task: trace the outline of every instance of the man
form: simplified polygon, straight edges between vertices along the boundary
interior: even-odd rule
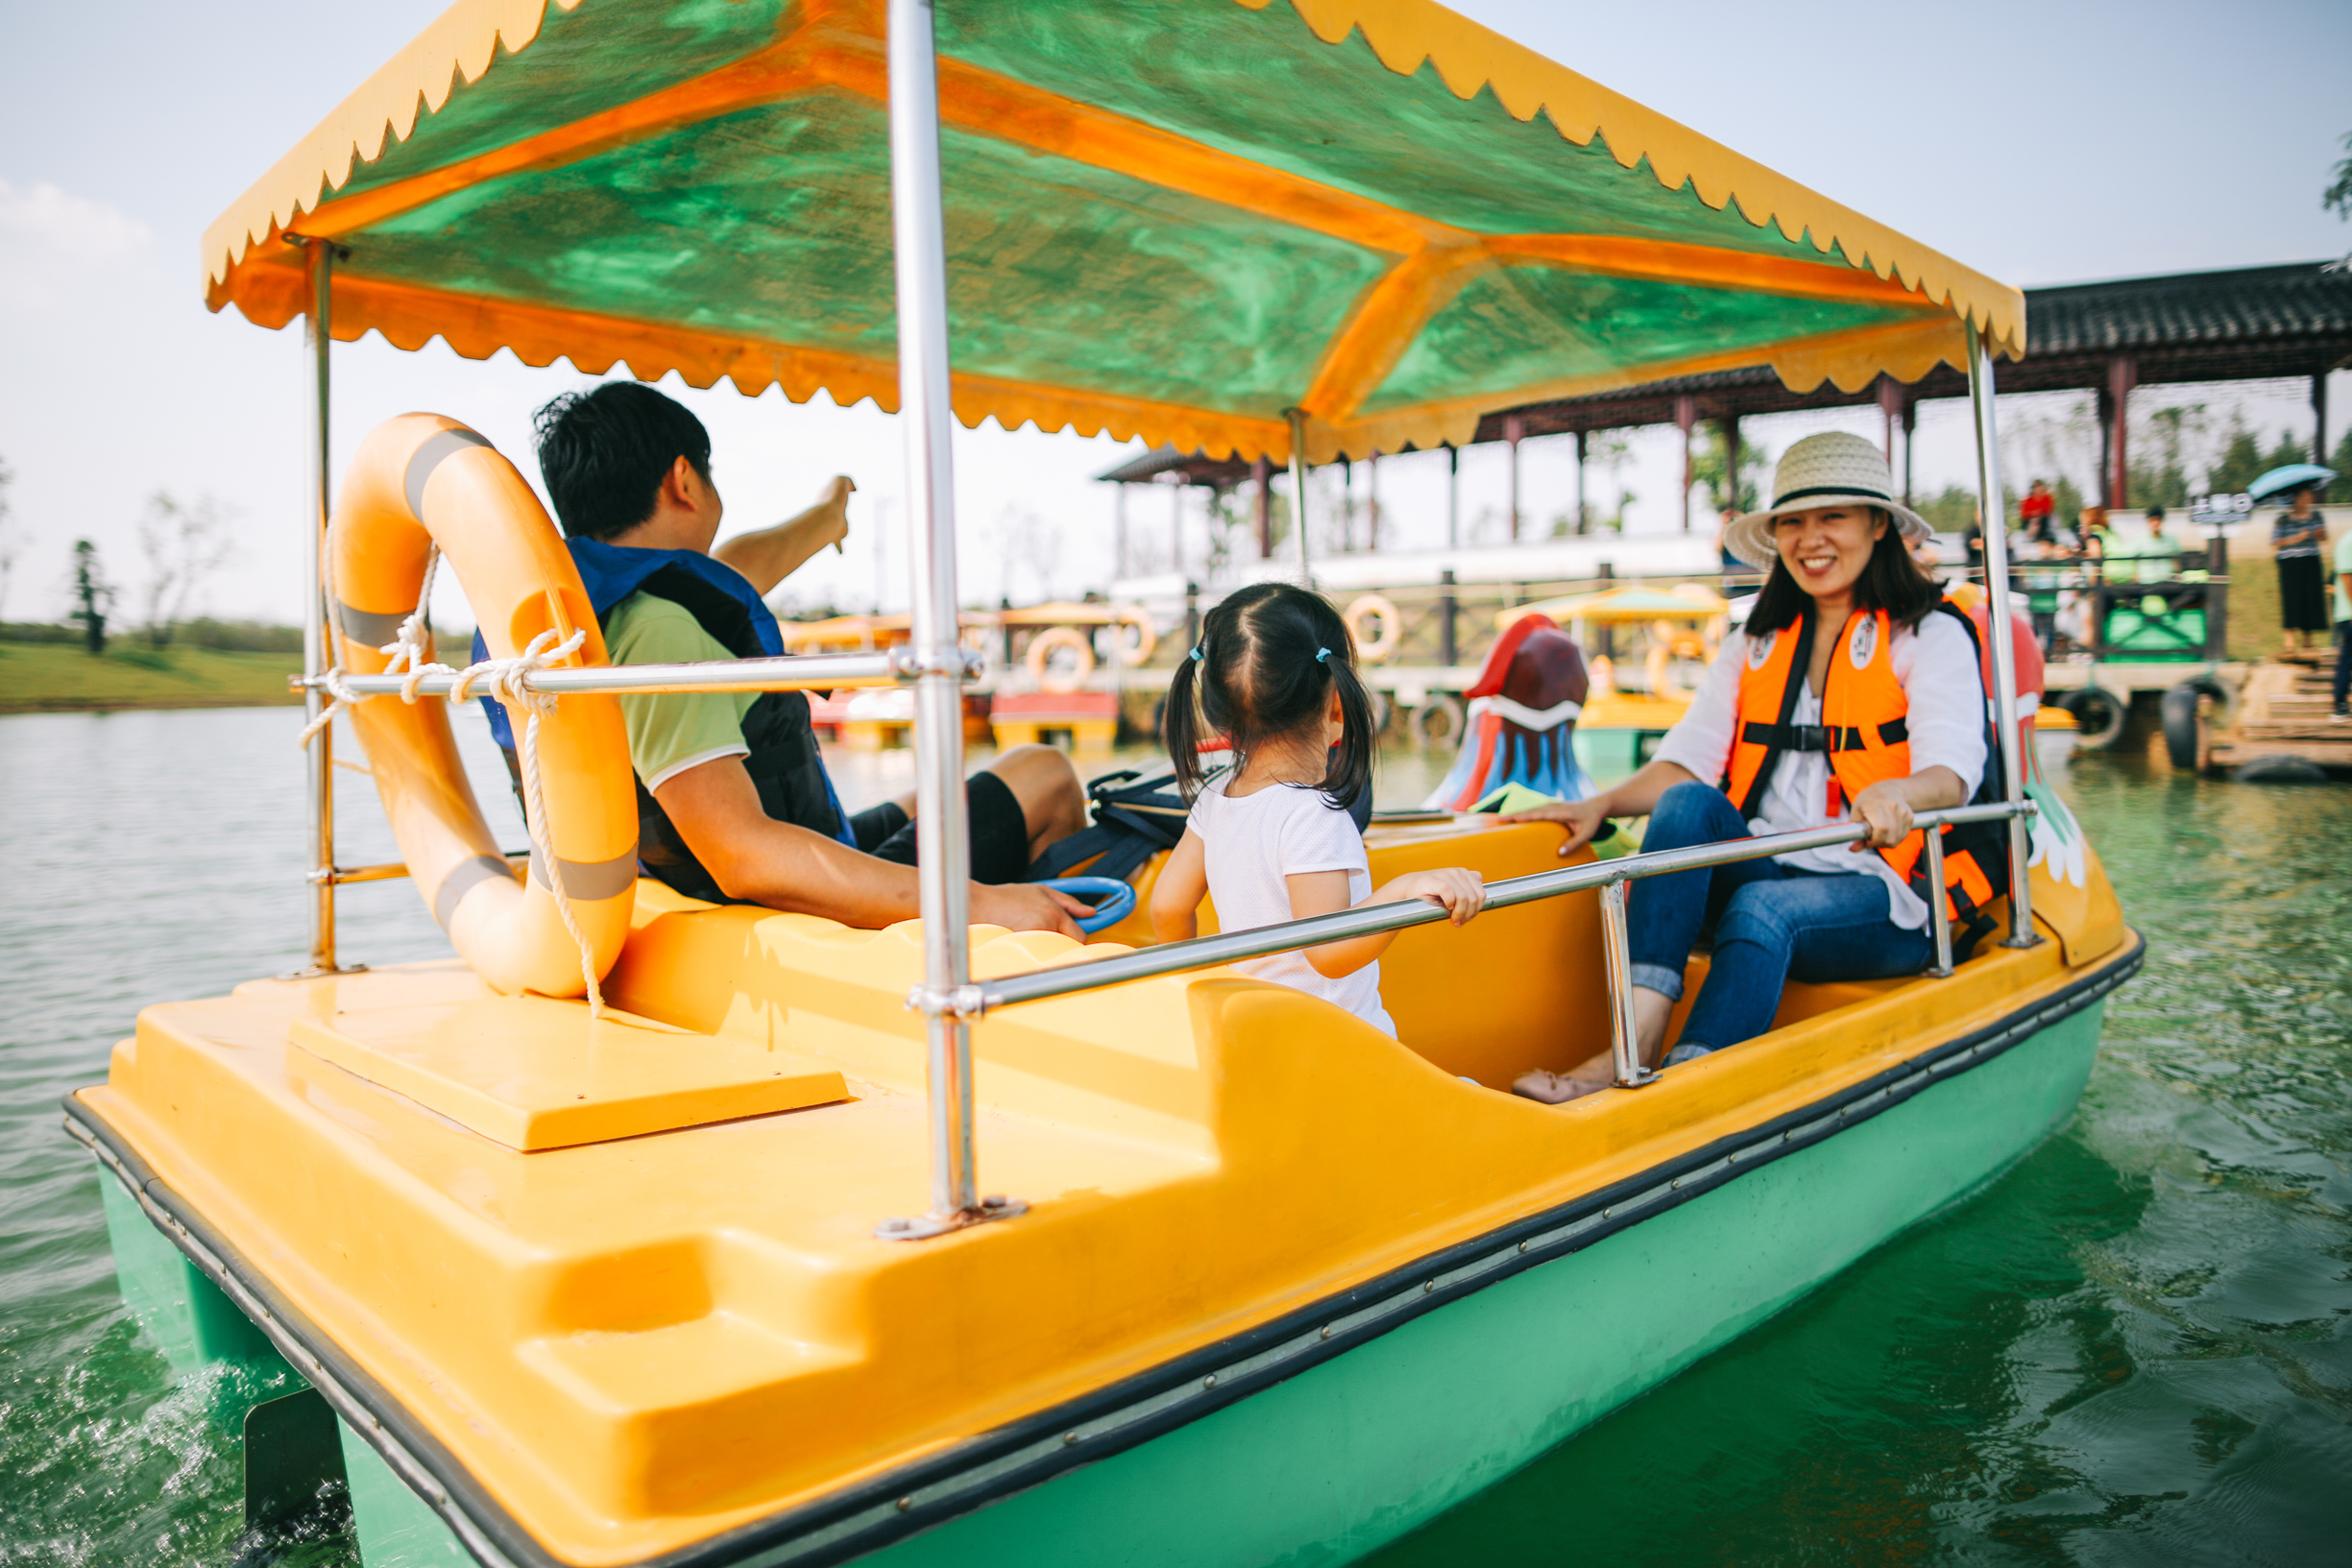
[[[780,637],[761,597],[820,549],[846,537],[847,477],[835,478],[818,503],[787,522],[715,545],[723,514],[704,426],[687,409],[643,383],[618,381],[555,398],[534,416],[541,470],[616,664],[707,661],[781,652]],[[841,809],[816,746],[804,693],[667,693],[619,697],[640,788],[640,860],[652,875],[691,896],[812,913],[868,929],[918,914],[912,795],[851,816]],[[1074,917],[1090,911],[1084,904],[1020,880],[1041,851],[1084,825],[1084,792],[1067,758],[1048,746],[1012,748],[965,784],[973,869],[970,913],[976,923],[1079,935]]]

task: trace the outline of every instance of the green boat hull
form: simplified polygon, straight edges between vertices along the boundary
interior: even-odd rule
[[[886,1547],[865,1559],[891,1568],[1012,1568],[1346,1562],[1376,1549],[1509,1476],[1561,1441],[1768,1317],[1905,1228],[1972,1194],[2031,1150],[2070,1117],[2093,1065],[2104,1005],[2095,1000],[1992,1054],[1835,1128],[1564,1255],[1475,1290],[1237,1402]],[[109,1218],[127,1301],[183,1369],[230,1361],[249,1400],[303,1386],[212,1284],[184,1261],[133,1199],[109,1183]],[[448,1526],[346,1422],[340,1432],[356,1533],[367,1568],[460,1568],[473,1559]],[[754,1549],[729,1560],[790,1562],[799,1552]]]

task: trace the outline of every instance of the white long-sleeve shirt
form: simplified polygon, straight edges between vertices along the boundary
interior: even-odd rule
[[[1987,708],[1973,641],[1950,615],[1930,614],[1916,633],[1899,626],[1893,632],[1889,656],[1894,676],[1905,694],[1913,773],[1940,764],[1961,780],[1964,799],[1974,795],[1989,760],[1983,736]],[[1685,716],[1661,742],[1654,759],[1675,762],[1710,786],[1728,770],[1737,723],[1738,689],[1751,643],[1743,631],[1728,635]],[[1850,802],[1832,815],[1828,812],[1829,758],[1821,752],[1783,752],[1751,830],[1758,834],[1801,831],[1852,820]],[[1916,930],[1928,922],[1928,910],[1879,854],[1836,845],[1776,856],[1782,863],[1808,871],[1876,875],[1888,886],[1892,924]],[[1790,722],[1799,726],[1822,723],[1822,697],[1807,685],[1801,686]]]

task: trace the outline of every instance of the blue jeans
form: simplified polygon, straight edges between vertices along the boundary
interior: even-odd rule
[[[1817,873],[1760,858],[1636,880],[1629,889],[1629,947],[1632,983],[1678,1000],[1683,996],[1685,966],[1701,929],[1711,924],[1715,940],[1709,973],[1680,1035],[1680,1046],[1717,1050],[1769,1030],[1787,977],[1808,982],[1885,977],[1918,973],[1932,957],[1932,937],[1925,930],[1905,930],[1891,923],[1888,887],[1874,875]],[[1649,853],[1754,836],[1723,791],[1693,781],[1670,787],[1652,813],[1642,849]]]

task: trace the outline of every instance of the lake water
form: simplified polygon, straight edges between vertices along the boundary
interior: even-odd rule
[[[1976,1200],[1908,1232],[1773,1321],[1373,1559],[1384,1568],[1443,1564],[2352,1563],[2352,801],[2344,786],[2248,786],[2192,780],[2104,758],[2077,761],[2068,789],[2151,950],[2146,972],[2109,1002],[2103,1050],[2075,1122]],[[0,1564],[222,1564],[237,1556],[242,1518],[240,1461],[122,1310],[103,1233],[96,1164],[59,1128],[58,1097],[104,1075],[107,1051],[146,1001],[208,995],[303,960],[301,771],[291,710],[0,718]],[[447,953],[412,889],[398,881],[345,891],[344,952],[376,964]],[[341,772],[346,862],[396,857],[365,777]],[[853,808],[906,784],[904,753],[837,760]],[[1408,804],[1429,786],[1428,759],[1391,758],[1382,801]],[[349,1564],[356,1557],[334,1541],[288,1544],[280,1562]],[[475,722],[462,729],[480,780],[503,781]],[[484,789],[508,845],[524,842],[504,789]]]

